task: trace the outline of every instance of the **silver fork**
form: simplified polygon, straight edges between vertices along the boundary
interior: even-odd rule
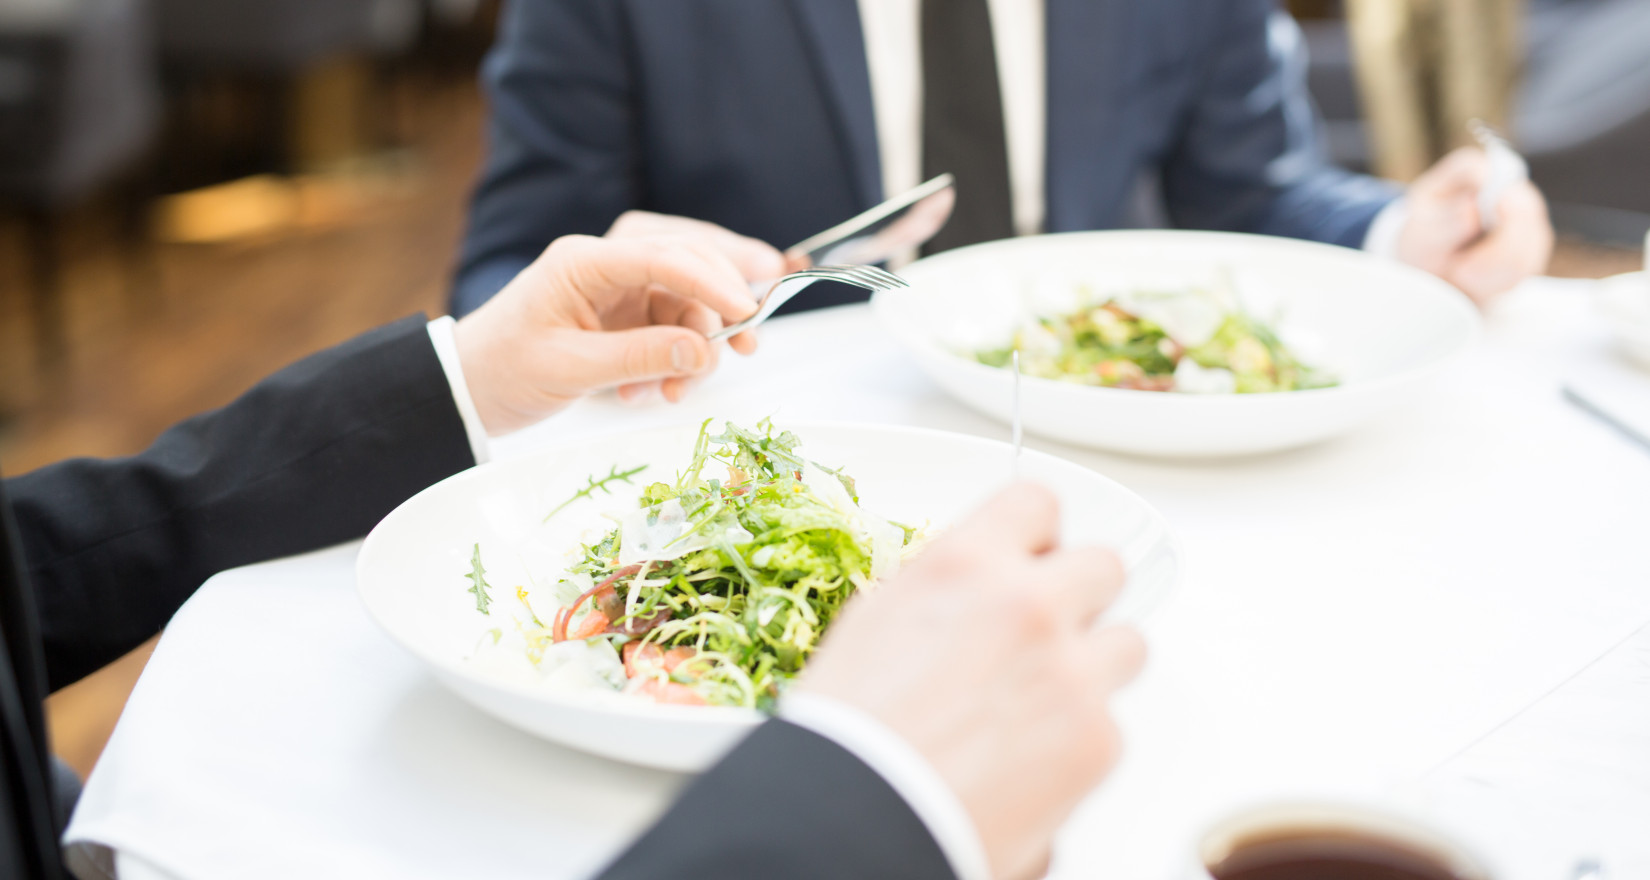
[[[826,266],[809,268],[783,277],[774,284],[763,299],[757,312],[748,318],[708,335],[712,342],[755,327],[770,317],[782,305],[811,284],[824,280],[841,282],[875,292],[910,287],[904,279],[876,267],[875,266]]]

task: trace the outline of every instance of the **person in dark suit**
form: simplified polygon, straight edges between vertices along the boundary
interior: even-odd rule
[[[57,879],[64,875],[57,842],[78,785],[48,754],[41,700],[135,647],[157,631],[202,582],[217,571],[357,538],[409,495],[486,457],[486,438],[534,423],[596,388],[651,386],[673,401],[719,357],[705,335],[754,311],[747,280],[722,247],[747,252],[748,243],[720,235],[631,239],[561,238],[486,306],[461,321],[400,321],[287,367],[223,408],[181,423],[130,459],[68,461],[0,482],[0,877]],[[1139,640],[1125,630],[1087,628],[1122,582],[1113,556],[1054,548],[1057,514],[1046,489],[1013,489],[863,610],[849,610],[798,699],[687,792],[692,804],[714,803],[727,824],[719,834],[673,813],[610,869],[610,877],[765,876],[983,876],[1039,859],[1058,820],[1117,751],[1104,700],[1139,664]],[[1000,737],[1036,723],[1041,735],[985,760],[970,736],[936,735],[935,723],[981,723],[973,739]],[[952,661],[924,666],[901,659],[903,620],[931,621],[933,649]],[[887,665],[897,658],[935,685],[919,694],[888,686]],[[803,836],[764,833],[781,815],[813,819]],[[1027,582],[1038,586],[1014,593],[1023,614],[1002,613],[1008,592]],[[1012,786],[1021,808],[1004,813],[1004,786]],[[755,339],[743,333],[729,344],[749,354]],[[992,704],[970,703],[991,688]],[[1049,706],[1051,686],[1066,697]]]
[[[1540,194],[1525,181],[1506,192],[1493,234],[1475,204],[1489,165],[1477,148],[1452,156],[1401,194],[1396,186],[1329,166],[1320,147],[1298,27],[1269,0],[535,0],[508,5],[483,75],[491,99],[490,152],[474,197],[450,307],[460,315],[486,301],[556,235],[602,232],[629,210],[692,216],[785,248],[941,171],[957,174],[958,198],[952,221],[925,252],[1018,234],[1114,228],[1126,224],[1138,181],[1153,180],[1172,226],[1289,236],[1370,249],[1428,269],[1483,302],[1545,266],[1553,235]],[[796,303],[821,305],[865,296],[842,289],[830,300],[812,292]]]

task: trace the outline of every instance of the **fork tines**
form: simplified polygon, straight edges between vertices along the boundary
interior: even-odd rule
[[[874,266],[866,265],[839,265],[817,267],[797,273],[849,283],[875,291],[910,287],[908,282],[898,276]]]

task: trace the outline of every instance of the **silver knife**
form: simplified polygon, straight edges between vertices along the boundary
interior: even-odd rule
[[[954,204],[954,177],[947,172],[793,246],[786,251],[787,256],[808,256],[813,265],[867,265],[881,263],[901,252],[924,244],[946,224]]]

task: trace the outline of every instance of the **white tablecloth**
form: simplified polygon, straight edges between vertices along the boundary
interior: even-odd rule
[[[1416,405],[1337,441],[1285,454],[1191,465],[1124,458],[1028,439],[1028,444],[1085,464],[1121,481],[1161,508],[1182,535],[1190,563],[1183,588],[1151,622],[1152,663],[1119,707],[1130,749],[1119,769],[1073,819],[1061,841],[1054,876],[1174,877],[1196,827],[1230,806],[1289,792],[1375,797],[1420,811],[1466,838],[1513,880],[1560,877],[1578,856],[1603,856],[1619,876],[1650,875],[1650,508],[1650,455],[1559,398],[1569,370],[1618,370],[1591,312],[1588,283],[1536,280],[1491,314],[1485,340]],[[128,875],[196,880],[222,876],[573,877],[600,864],[665,805],[681,778],[583,756],[522,734],[459,703],[372,625],[352,593],[354,545],[225,573],[210,581],[170,625],[86,791],[67,838],[84,864],[131,860]],[[599,398],[496,447],[499,457],[521,454],[550,441],[708,417],[901,422],[1002,437],[1006,430],[942,396],[874,325],[863,306],[775,320],[757,358],[732,360],[684,405],[633,408]]]

